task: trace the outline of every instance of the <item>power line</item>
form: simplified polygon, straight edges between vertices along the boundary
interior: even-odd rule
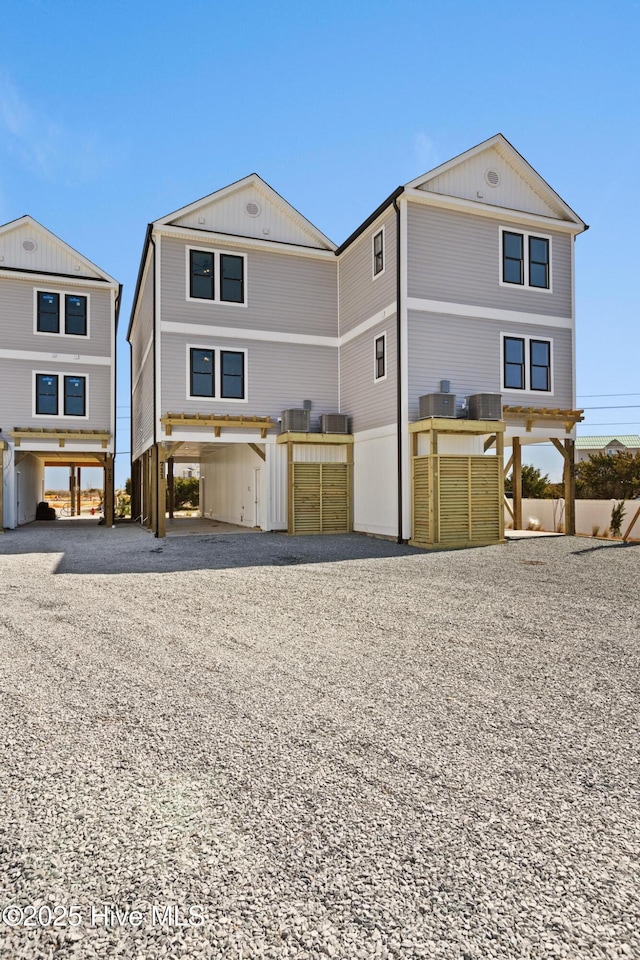
[[[640,404],[636,404],[632,405],[626,404],[628,405],[595,406],[585,406],[584,408],[585,410],[618,409],[633,409],[640,408]]]
[[[640,393],[616,393],[614,394],[599,394],[595,395],[577,394],[577,396],[586,399],[612,397],[631,397],[640,396]]]

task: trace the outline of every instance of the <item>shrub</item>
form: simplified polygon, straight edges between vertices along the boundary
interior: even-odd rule
[[[626,509],[624,500],[620,500],[612,509],[610,523],[610,528],[612,536],[617,537],[621,536],[621,528]]]

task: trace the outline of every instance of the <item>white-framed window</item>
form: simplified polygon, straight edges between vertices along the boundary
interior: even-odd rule
[[[209,401],[240,402],[248,402],[247,370],[248,366],[248,350],[240,348],[211,347],[199,344],[187,344],[187,398]]]
[[[245,253],[209,248],[200,248],[188,246],[186,250],[186,299],[190,301],[209,302],[234,306],[247,306],[247,257]]]
[[[85,374],[80,374],[69,372],[61,372],[51,373],[47,371],[33,371],[33,416],[60,419],[88,419],[89,413],[88,378]]]
[[[386,331],[374,338],[374,382],[380,382],[387,379],[387,335]]]
[[[501,338],[501,391],[537,394],[553,394],[553,339],[502,333]]]
[[[499,282],[501,286],[518,289],[537,290],[545,292],[552,292],[552,237],[541,233],[521,230],[515,227],[499,226],[500,263],[499,270]]]
[[[372,275],[374,279],[383,274],[386,266],[385,253],[385,230],[383,226],[372,235]]]
[[[40,288],[34,288],[34,333],[39,335],[89,338],[90,313],[90,294],[59,290],[48,290]]]

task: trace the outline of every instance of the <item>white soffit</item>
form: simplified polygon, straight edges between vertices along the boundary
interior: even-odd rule
[[[407,187],[446,196],[452,196],[472,201],[581,224],[581,220],[502,135],[500,134],[410,182]]]
[[[37,273],[62,274],[72,279],[75,275],[80,279],[94,279],[116,285],[115,280],[31,217],[25,216],[0,227],[0,270],[4,268],[28,271]]]
[[[220,233],[317,248],[334,251],[335,245],[259,177],[254,174],[157,221],[156,226],[168,225],[202,231]]]

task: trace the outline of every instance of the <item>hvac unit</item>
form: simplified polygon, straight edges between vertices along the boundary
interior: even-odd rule
[[[502,399],[501,394],[480,393],[468,397],[468,418],[474,420],[500,420],[502,417]]]
[[[321,433],[344,434],[349,434],[348,422],[348,418],[346,414],[333,413],[333,414],[323,414],[320,419],[321,423]]]
[[[282,411],[281,418],[281,433],[292,432],[310,432],[310,410],[299,408],[293,408]]]
[[[456,395],[446,392],[441,392],[424,395],[419,397],[419,415],[420,419],[433,417],[455,418]]]

